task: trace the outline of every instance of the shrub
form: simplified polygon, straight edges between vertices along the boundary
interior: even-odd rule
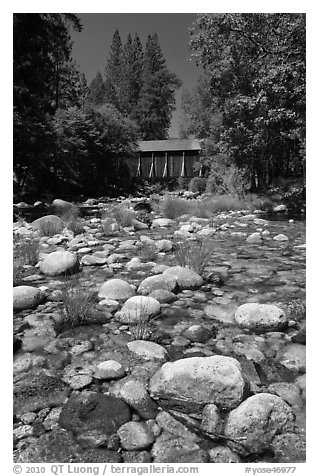
[[[48,221],[44,221],[39,224],[39,230],[41,235],[44,236],[48,237],[52,237],[57,234],[61,233],[62,229],[61,223]]]
[[[247,195],[246,200],[250,202],[250,205],[253,210],[257,210],[272,211],[274,207],[274,203],[273,200],[268,197],[258,197],[258,196],[254,194],[251,194]]]
[[[149,319],[144,317],[141,317],[137,322],[133,322],[129,324],[130,331],[135,340],[149,340],[152,334]]]
[[[185,214],[189,213],[191,210],[191,206],[190,202],[187,202],[186,200],[175,197],[165,197],[162,203],[162,214],[167,218],[173,219]]]
[[[240,210],[247,208],[247,203],[243,200],[238,197],[234,196],[226,195],[215,196],[217,197],[208,198],[196,203],[193,208],[193,215],[203,218],[211,218],[215,214],[219,212],[225,211],[229,211]]]
[[[210,169],[209,176],[206,183],[206,192],[211,193],[216,195],[221,194],[229,194],[233,195],[244,196],[250,186],[246,170],[238,168],[233,164],[226,164],[219,160],[220,161],[213,161],[210,165]]]
[[[63,288],[61,297],[62,303],[59,311],[61,319],[60,327],[65,328],[73,328],[84,324],[89,319],[95,299],[94,294],[90,291],[83,289],[73,281],[69,281]]]
[[[76,236],[83,233],[84,232],[84,228],[82,224],[77,218],[74,217],[65,223],[66,228],[73,232],[74,236]]]
[[[116,206],[113,210],[112,214],[115,219],[119,225],[123,227],[127,227],[132,226],[133,219],[134,215],[134,211],[128,208],[126,208],[122,206]]]
[[[207,241],[199,240],[201,241],[188,241],[178,242],[175,247],[175,258],[178,265],[189,268],[195,271],[200,274],[202,273],[205,267],[209,265],[211,257],[211,248]]]
[[[22,266],[25,265],[32,265],[32,266],[36,265],[38,261],[39,249],[39,241],[33,238],[28,238],[22,239],[14,236],[14,254],[13,252],[14,260]]]
[[[20,264],[14,263],[13,266],[13,286],[18,286],[22,283],[24,275],[24,270],[22,265]]]
[[[206,189],[206,178],[202,177],[193,177],[189,183],[189,190],[192,192],[197,193],[204,193]]]
[[[189,185],[189,183],[191,179],[186,177],[178,177],[177,180],[178,188],[181,190],[187,190]]]

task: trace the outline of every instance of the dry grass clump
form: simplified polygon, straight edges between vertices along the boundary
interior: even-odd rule
[[[175,248],[175,258],[178,265],[191,269],[201,274],[206,267],[210,264],[211,254],[211,245],[207,242],[209,241],[202,240],[198,241],[185,241],[176,243]]]
[[[71,280],[63,287],[62,292],[61,301],[62,301],[59,312],[60,313],[61,321],[60,326],[64,328],[74,328],[83,325],[89,318],[95,301],[95,297],[93,293],[80,287],[75,281]]]
[[[48,221],[42,221],[39,225],[39,229],[41,236],[49,237],[53,237],[53,236],[62,232],[62,228],[63,228],[60,222],[51,221],[47,220]]]
[[[38,263],[39,249],[39,241],[33,238],[22,238],[14,235],[13,240],[13,285],[15,286],[20,285],[23,280],[25,273],[24,265],[28,265],[34,266]]]
[[[13,242],[14,250],[13,255],[15,261],[20,263],[23,265],[30,265],[34,266],[38,262],[39,248],[39,241],[34,238],[22,238],[14,236]]]
[[[139,320],[137,322],[133,322],[129,323],[129,325],[130,331],[135,340],[150,340],[152,333],[149,319],[142,316],[141,316]]]
[[[176,197],[167,196],[164,199],[161,207],[163,216],[166,218],[174,219],[178,217],[186,214],[191,213],[192,205],[189,201]]]
[[[127,227],[132,226],[134,215],[134,211],[130,209],[120,205],[113,208],[112,215],[118,224],[123,227]]]

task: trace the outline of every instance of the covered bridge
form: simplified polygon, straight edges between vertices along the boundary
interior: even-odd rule
[[[201,174],[194,171],[194,164],[198,161],[201,148],[198,139],[169,139],[165,140],[138,141],[138,153],[133,157],[125,159],[125,164],[127,165],[131,177],[152,178],[189,177]]]

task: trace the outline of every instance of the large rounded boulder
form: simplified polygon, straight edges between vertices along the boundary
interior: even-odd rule
[[[76,254],[72,253],[68,251],[56,251],[46,255],[44,259],[40,265],[40,271],[44,274],[48,276],[68,275],[77,272],[79,268],[79,263]]]
[[[55,215],[47,215],[42,217],[41,217],[33,221],[31,224],[32,229],[40,231],[44,234],[49,234],[51,235],[62,232],[64,226],[61,218]]]
[[[138,293],[145,295],[150,294],[152,291],[160,289],[172,292],[176,291],[177,287],[177,282],[176,277],[162,274],[158,274],[160,275],[151,276],[144,279],[141,283],[138,289]]]
[[[278,396],[266,393],[260,393],[250,397],[229,413],[224,432],[225,436],[233,441],[241,443],[239,447],[243,447],[250,454],[263,452],[269,447],[274,437],[279,434],[287,432],[293,428],[294,416],[290,406],[284,400]]]
[[[151,297],[141,296],[133,296],[127,300],[124,304],[122,308],[116,315],[118,320],[123,323],[137,323],[141,321],[146,321],[160,313],[161,306],[159,302],[155,299]]]
[[[185,267],[179,266],[168,267],[164,272],[163,275],[168,277],[169,276],[175,277],[178,285],[180,289],[194,289],[198,288],[203,284],[203,280],[201,276],[193,270]]]
[[[20,310],[33,309],[44,300],[44,296],[43,292],[39,289],[35,287],[29,286],[17,286],[13,288],[13,310]]]
[[[225,410],[230,410],[238,406],[243,399],[246,383],[240,363],[234,358],[223,356],[211,356],[209,357],[194,357],[182,359],[172,362],[165,363],[155,374],[150,381],[150,389],[151,397],[165,401],[172,406],[178,406],[189,412],[201,410],[206,404],[214,404],[219,408]]]
[[[248,329],[258,331],[275,331],[283,328],[288,324],[288,319],[284,311],[277,306],[270,304],[247,303],[238,307],[235,313],[235,320],[239,326]]]
[[[126,300],[130,298],[135,295],[134,289],[130,284],[123,280],[119,279],[112,279],[105,282],[101,287],[98,293],[99,298],[107,299],[105,298],[116,300]]]

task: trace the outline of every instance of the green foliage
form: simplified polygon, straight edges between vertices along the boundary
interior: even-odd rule
[[[13,70],[14,88],[14,165],[15,191],[20,194],[26,189],[33,189],[39,192],[49,183],[52,177],[51,168],[54,155],[54,138],[52,128],[52,117],[58,107],[65,107],[71,104],[78,103],[85,91],[85,85],[70,57],[71,51],[71,44],[69,32],[70,27],[81,31],[81,25],[77,16],[72,14],[28,13],[19,13],[13,15],[13,36],[14,66]]]
[[[191,269],[195,271],[200,275],[204,270],[210,263],[211,255],[211,246],[208,241],[201,240],[199,241],[185,241],[176,243],[175,248],[175,258],[178,265]]]
[[[192,192],[197,193],[204,193],[206,189],[206,178],[202,177],[193,177],[190,182],[189,185],[189,190]]]
[[[59,153],[55,163],[56,176],[68,184],[76,191],[83,191],[93,196],[104,193],[105,189],[118,183],[121,179],[118,159],[134,151],[136,135],[136,128],[130,120],[124,118],[113,106],[105,104],[97,107],[89,106],[82,108],[74,107],[57,111],[53,125],[56,138],[56,147]]]
[[[148,36],[145,49],[142,77],[143,82],[137,116],[137,120],[141,133],[141,138],[144,140],[163,139],[167,138],[171,117],[175,104],[175,90],[182,85],[177,76],[168,70],[160,47],[157,35],[153,34]]]
[[[65,283],[64,287],[62,289],[60,312],[61,321],[59,325],[62,329],[69,328],[74,328],[84,324],[89,320],[95,300],[94,294],[90,291],[83,289],[73,281],[70,281]]]
[[[102,76],[100,72],[98,72],[96,76],[92,81],[89,86],[88,102],[92,103],[94,105],[100,105],[104,103],[105,101],[105,88]]]
[[[184,135],[192,134],[210,141],[215,145],[215,151],[206,157],[213,161],[216,154],[225,154],[237,167],[249,169],[251,186],[269,184],[275,176],[288,176],[294,174],[302,174],[304,168],[305,148],[305,15],[281,13],[271,14],[231,14],[200,14],[192,27],[190,46],[196,61],[204,68],[204,74],[193,93],[184,93],[183,103],[184,113]]]
[[[190,213],[191,208],[191,204],[187,201],[186,200],[175,197],[166,196],[163,200],[161,206],[163,216],[167,218],[174,219],[185,214]]]
[[[248,190],[250,185],[247,172],[245,169],[241,169],[228,161],[226,156],[218,155],[211,160],[208,178],[206,184],[206,192],[216,195],[221,194],[221,195],[228,194],[236,195],[243,197]]]

